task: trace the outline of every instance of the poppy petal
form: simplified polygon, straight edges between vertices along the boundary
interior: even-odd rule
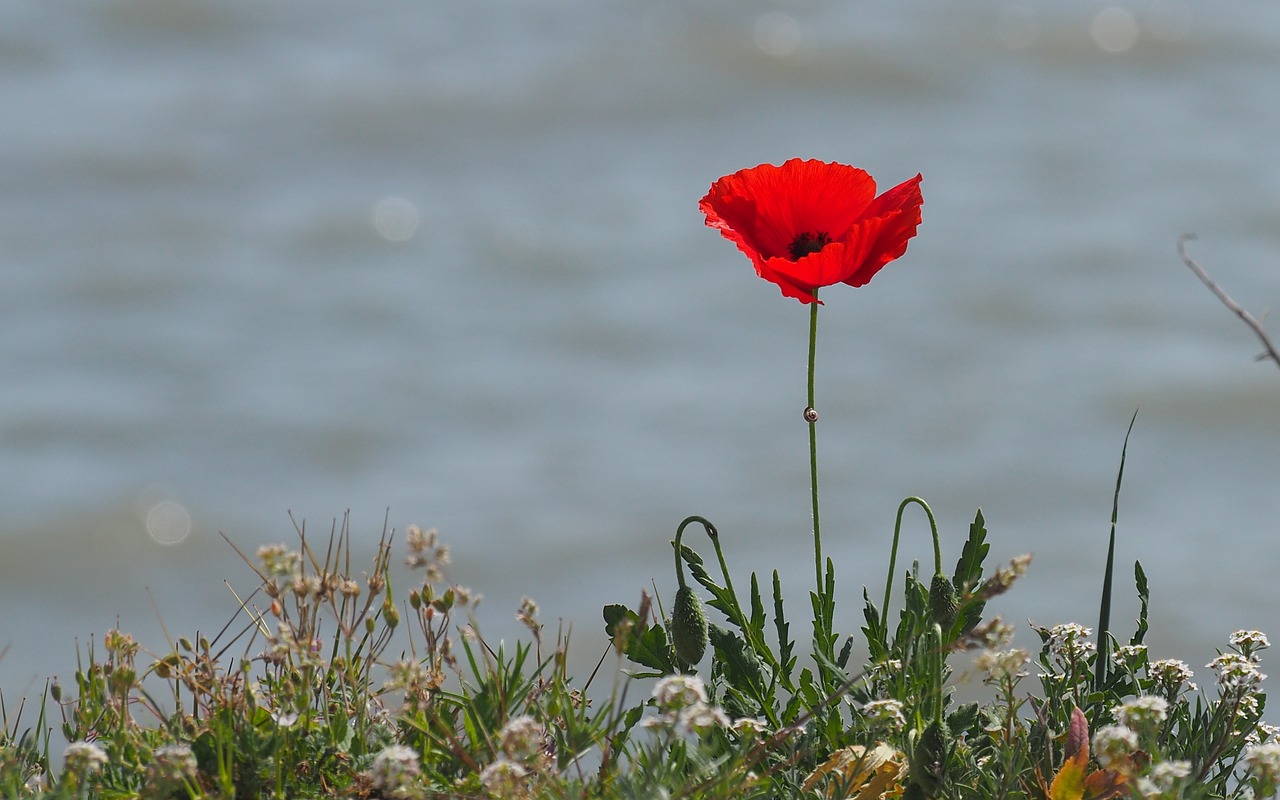
[[[875,182],[866,171],[845,165],[792,159],[779,166],[767,164],[742,170],[717,181],[700,204],[710,226],[736,232],[736,241],[766,258],[787,257],[794,241],[799,235],[822,233],[834,238],[844,231],[865,212],[875,197]]]
[[[798,260],[783,258],[768,259],[765,264],[774,272],[798,286],[807,287],[810,294],[817,288],[843,282],[851,275],[857,264],[850,264],[847,255],[849,248],[845,243],[835,242],[827,245],[820,251],[808,255]]]
[[[915,236],[922,219],[921,208],[923,201],[920,189],[921,175],[917,176],[887,191],[875,199],[866,216],[858,224],[857,234],[851,231],[846,240],[858,240],[862,246],[858,266],[843,282],[856,287],[864,285],[887,264],[903,255],[911,238]]]
[[[750,259],[759,277],[776,284],[784,295],[808,304],[816,301],[817,288],[843,282],[859,287],[869,281],[883,266],[902,255],[921,222],[920,174],[876,197],[874,181],[867,172],[847,165],[791,158],[780,166],[764,164],[717,179],[699,205],[708,226],[717,229]]]

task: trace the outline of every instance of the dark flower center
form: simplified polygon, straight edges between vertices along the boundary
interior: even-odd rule
[[[793,260],[798,260],[809,254],[818,252],[831,241],[829,237],[825,232],[812,233],[806,232],[796,236],[790,244],[788,250]]]

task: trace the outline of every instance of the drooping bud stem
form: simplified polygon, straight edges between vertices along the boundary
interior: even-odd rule
[[[896,518],[889,565],[889,569],[886,582],[880,621],[882,628],[887,625],[888,611],[896,566],[902,520],[905,509],[908,505],[914,503],[920,506],[925,512],[929,520],[934,548],[935,566],[934,575],[942,575],[942,564],[940,542],[936,520],[931,509],[925,501],[918,497],[912,496],[903,500],[898,510]]]

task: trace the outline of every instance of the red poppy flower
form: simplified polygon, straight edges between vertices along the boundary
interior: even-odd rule
[[[808,304],[815,301],[817,288],[842,283],[862,287],[887,263],[903,255],[921,220],[920,174],[876,197],[876,182],[867,172],[847,165],[810,160],[791,159],[780,166],[765,164],[731,174],[716,181],[699,205],[708,226],[716,228],[751,259],[759,276],[778,285],[784,295]]]

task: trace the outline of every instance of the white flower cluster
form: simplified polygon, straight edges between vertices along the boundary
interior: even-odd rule
[[[1096,650],[1096,644],[1087,640],[1093,633],[1092,629],[1076,623],[1066,623],[1053,626],[1049,632],[1049,650],[1060,658],[1067,661],[1075,661],[1082,660],[1093,654]]]
[[[1171,697],[1179,693],[1184,686],[1191,691],[1195,691],[1198,687],[1190,681],[1194,674],[1185,662],[1175,659],[1162,659],[1148,662],[1147,670],[1148,675],[1155,683],[1157,688],[1164,697]]]
[[[1024,667],[1030,660],[1030,655],[1026,650],[1014,648],[1007,650],[987,650],[979,654],[975,660],[975,666],[987,675],[986,682],[1002,684],[1009,681],[1016,681],[1028,674]]]
[[[65,770],[82,777],[99,772],[108,760],[106,753],[100,746],[93,742],[77,741],[68,745],[64,753],[65,761]]]
[[[1112,715],[1115,720],[1119,724],[1137,731],[1153,731],[1168,718],[1168,701],[1162,697],[1151,695],[1145,695],[1130,699],[1112,709]]]
[[[1179,789],[1181,782],[1191,775],[1191,762],[1180,760],[1173,760],[1155,763],[1146,775],[1138,779],[1136,789],[1143,798],[1163,798],[1172,796],[1181,797],[1181,794],[1174,795],[1175,790]]]
[[[1271,786],[1280,783],[1280,743],[1273,742],[1254,746],[1246,749],[1244,759],[1248,773],[1252,776]]]
[[[412,748],[402,745],[392,745],[379,753],[375,758],[368,773],[372,784],[384,797],[408,800],[423,796],[419,780],[421,769],[419,754]]]
[[[1121,725],[1112,725],[1099,728],[1095,733],[1093,739],[1093,753],[1101,765],[1108,768],[1121,766],[1138,750],[1139,744],[1137,733],[1127,726]]]
[[[191,748],[184,744],[172,744],[160,747],[153,752],[151,763],[147,765],[145,777],[148,786],[160,793],[177,790],[195,779],[198,768],[197,760]]]
[[[646,719],[642,724],[647,728],[697,735],[705,734],[714,728],[730,728],[730,720],[720,708],[709,705],[704,683],[693,675],[672,675],[659,680],[653,691],[652,697],[660,712],[657,716]]]
[[[1217,680],[1220,688],[1225,692],[1240,690],[1248,691],[1257,687],[1267,676],[1260,671],[1258,663],[1254,658],[1237,653],[1226,653],[1217,657],[1206,666],[1217,671]]]
[[[862,708],[863,713],[873,727],[895,733],[901,732],[906,726],[902,702],[892,699],[868,701]]]

